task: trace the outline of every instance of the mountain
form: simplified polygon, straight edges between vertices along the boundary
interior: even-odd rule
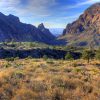
[[[53,32],[53,36],[54,35],[57,37],[61,35],[63,31],[63,28],[51,28],[49,29],[52,34]]]
[[[34,26],[30,24],[27,24],[20,22],[19,18],[15,16],[10,14],[10,15],[7,16],[1,13],[0,14],[0,42],[6,41],[10,41],[12,40],[20,42],[31,42],[35,41],[47,43],[49,44],[51,40],[52,41],[54,38],[55,40],[55,36],[54,36],[50,33],[48,29],[46,29],[43,25],[43,28],[40,24],[38,28],[37,28]]]
[[[58,38],[60,39],[64,39],[66,41],[67,45],[71,45],[84,46],[90,46],[88,45],[92,44],[96,46],[100,46],[100,3],[97,3],[95,4],[90,7],[81,15],[80,16],[78,19],[79,20],[77,20],[72,23],[67,25],[66,27],[63,31],[63,33],[61,37]]]
[[[44,33],[46,37],[47,37],[51,40],[54,40],[55,38],[55,36],[48,30],[50,29],[45,28],[44,24],[42,22],[38,27],[39,30]]]

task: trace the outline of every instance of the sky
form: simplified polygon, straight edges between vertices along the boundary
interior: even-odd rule
[[[67,24],[72,22],[78,18],[84,11],[86,9],[91,5],[95,3],[100,2],[100,0],[0,0],[0,12],[1,12],[7,15],[12,14],[19,17],[22,22],[35,25],[36,26],[37,26],[41,23],[44,23],[45,26],[49,28],[65,28]]]

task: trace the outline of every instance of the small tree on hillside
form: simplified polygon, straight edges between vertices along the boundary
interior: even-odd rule
[[[30,48],[34,47],[34,45],[31,41],[29,44]]]
[[[91,60],[94,56],[93,52],[89,50],[87,50],[83,52],[82,57],[83,59],[87,60],[88,64],[90,62],[90,58]]]
[[[65,59],[68,60],[74,60],[74,59],[73,55],[69,52],[65,55]]]
[[[96,52],[95,57],[96,59],[100,60],[100,49]]]
[[[48,58],[47,54],[46,56],[45,54],[43,57],[44,60],[47,60]]]

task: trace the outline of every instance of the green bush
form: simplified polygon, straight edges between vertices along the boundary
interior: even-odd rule
[[[74,60],[74,59],[73,55],[69,52],[68,52],[65,57],[66,60]]]
[[[12,66],[10,65],[12,64],[8,63],[3,66],[6,68],[8,68]]]
[[[31,42],[30,41],[30,45],[29,43],[30,47],[35,47],[35,44]]]
[[[14,57],[9,57],[11,58],[6,58],[6,61],[10,62],[8,61],[14,61]]]
[[[82,69],[80,68],[76,68],[74,69],[73,70],[73,71],[78,73],[82,71]]]
[[[44,60],[47,60],[48,58],[47,54],[46,56],[45,54],[43,57]]]
[[[98,50],[95,55],[95,58],[99,60],[100,60],[100,50]]]
[[[84,52],[83,50],[82,57],[82,58],[88,61],[88,63],[91,61],[89,60],[94,58],[94,52],[90,50],[85,50]]]

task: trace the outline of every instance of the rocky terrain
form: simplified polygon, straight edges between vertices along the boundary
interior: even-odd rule
[[[9,15],[7,16],[1,13],[0,14],[0,42],[7,41],[12,41],[12,40],[20,42],[26,42],[24,41],[28,42],[32,42],[35,41],[47,43],[49,44],[50,42],[51,41],[55,39],[55,38],[50,32],[50,31],[43,26],[43,28],[40,24],[38,28],[35,27],[35,26],[28,24],[27,24],[20,22],[19,18],[13,15]]]
[[[65,39],[67,42],[67,44],[74,45],[84,46],[89,45],[92,43],[94,45],[99,46],[100,44],[100,3],[97,3],[95,4],[90,7],[81,15],[80,15],[79,19],[70,24],[67,25],[63,32],[63,35],[59,38],[61,39]]]

